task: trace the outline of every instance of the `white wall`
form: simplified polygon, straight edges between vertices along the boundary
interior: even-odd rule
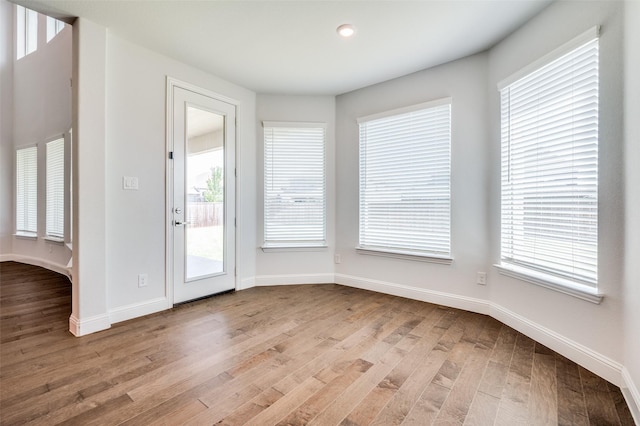
[[[5,0],[0,0],[0,258],[11,253],[13,226],[13,160],[14,156],[13,143],[13,45],[13,5]]]
[[[393,292],[390,286],[376,287],[378,281],[409,287],[406,292],[397,289],[395,293],[439,302],[439,292],[458,297],[457,299],[447,298],[448,303],[475,310],[485,309],[474,302],[488,297],[487,287],[476,285],[476,271],[487,271],[490,263],[488,242],[489,238],[486,201],[489,195],[487,185],[489,167],[486,146],[488,145],[486,124],[489,118],[486,106],[487,54],[483,53],[440,66],[342,95],[337,96],[336,149],[337,223],[337,252],[341,253],[342,263],[336,266],[336,281]],[[358,117],[437,99],[452,96],[452,122],[451,241],[453,264],[445,265],[358,254],[355,249],[358,243]]]
[[[622,91],[623,69],[622,32],[622,2],[556,2],[491,50],[490,55],[489,97],[488,106],[491,112],[489,150],[489,166],[491,175],[488,211],[490,219],[491,256],[493,262],[499,261],[500,209],[500,131],[498,82],[595,25],[601,25],[600,52],[599,201],[599,267],[598,290],[605,295],[604,301],[598,305],[518,280],[493,273],[491,279],[491,301],[537,325],[551,329],[564,340],[569,340],[581,345],[596,358],[602,356],[601,362],[610,363],[618,369],[623,359],[622,350],[624,339],[622,323],[623,299],[622,276],[623,264],[624,218],[622,161],[623,147],[622,118],[623,102]],[[585,365],[610,380],[621,382],[602,370],[598,362]]]
[[[12,258],[38,264],[42,264],[60,272],[64,271],[71,254],[65,244],[45,241],[46,223],[46,154],[45,143],[66,133],[71,127],[72,116],[71,112],[72,30],[68,25],[47,44],[46,39],[46,17],[39,15],[38,24],[38,47],[36,51],[16,61],[12,57],[13,69],[13,148],[38,144],[38,236],[36,240],[13,237],[10,251]],[[10,233],[14,232],[14,212],[11,208]],[[13,195],[13,172],[9,180]],[[13,7],[9,7],[10,11],[13,20]],[[9,152],[10,158],[14,158],[14,152]],[[69,214],[68,205],[65,214]]]
[[[167,280],[165,272],[166,208],[166,175],[167,155],[165,135],[166,81],[167,76],[195,85],[240,102],[237,115],[239,125],[237,138],[238,190],[238,253],[237,258],[238,284],[255,276],[256,240],[256,201],[255,93],[148,50],[109,33],[107,40],[106,83],[106,130],[105,221],[102,225],[106,230],[106,275],[108,307],[112,321],[118,321],[168,307],[165,297]],[[122,189],[122,176],[134,176],[139,178],[139,191],[126,191]],[[148,273],[148,287],[138,288],[137,278],[140,273]]]
[[[625,272],[624,307],[625,317],[624,362],[626,370],[623,374],[628,388],[626,394],[635,400],[634,413],[636,423],[640,424],[640,264],[640,195],[640,123],[640,82],[638,78],[640,71],[640,1],[628,1],[625,5],[625,101],[625,200],[626,204],[625,227]]]
[[[327,223],[327,242],[328,248],[316,251],[306,251],[264,252],[256,245],[256,285],[272,285],[285,283],[323,283],[333,281],[333,257],[335,246],[335,122],[335,98],[331,96],[293,96],[259,95],[257,99],[257,150],[256,150],[258,161],[256,169],[257,177],[257,231],[256,238],[259,246],[264,242],[264,205],[263,201],[264,173],[263,157],[264,153],[262,121],[280,121],[319,122],[326,123]]]

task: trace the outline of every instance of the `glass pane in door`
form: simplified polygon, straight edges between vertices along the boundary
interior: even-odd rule
[[[225,173],[225,128],[225,116],[194,107],[189,105],[187,112],[185,181],[185,222],[186,220],[185,239],[185,281],[190,281],[209,276],[223,273],[225,269],[224,219],[225,187],[224,183]]]

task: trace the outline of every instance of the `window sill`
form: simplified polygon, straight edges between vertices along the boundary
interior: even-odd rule
[[[55,243],[62,245],[64,245],[64,238],[50,236],[46,236],[45,238],[44,236],[44,240],[48,242]]]
[[[377,256],[416,261],[448,265],[452,264],[453,260],[451,257],[441,256],[406,251],[408,252],[389,250],[377,249],[358,247],[356,247],[356,250],[359,254]]]
[[[37,233],[27,232],[21,231],[19,231],[15,233],[14,236],[20,239],[35,240],[37,240],[38,236]]]
[[[498,270],[500,274],[541,286],[542,287],[575,297],[596,304],[600,304],[605,295],[597,293],[596,289],[567,280],[513,265],[496,264],[495,266]]]
[[[325,245],[265,245],[261,247],[262,251],[266,253],[289,252],[311,252],[324,251],[329,247]]]

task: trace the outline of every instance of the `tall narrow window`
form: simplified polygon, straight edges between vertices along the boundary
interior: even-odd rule
[[[37,50],[37,39],[38,13],[32,10],[20,6],[16,6],[16,42],[17,60]]]
[[[16,233],[20,235],[37,236],[37,146],[25,148],[16,150]]]
[[[501,235],[501,267],[507,272],[521,274],[523,278],[560,288],[572,288],[594,293],[597,286],[598,264],[598,53],[597,28],[584,34],[501,85],[502,194]]]
[[[318,123],[296,123],[264,122],[264,233],[265,247],[295,247],[324,246],[326,242],[325,125]]]
[[[436,258],[450,259],[450,187],[451,99],[448,98],[359,119],[360,137],[360,151],[359,250]]]
[[[64,240],[64,138],[62,138],[46,143],[46,236],[51,238]]]
[[[54,18],[47,16],[47,43],[51,41],[54,37],[64,29],[65,23],[61,21]]]

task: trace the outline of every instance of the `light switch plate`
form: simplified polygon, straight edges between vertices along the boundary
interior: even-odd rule
[[[135,177],[123,176],[123,189],[126,190],[138,190],[139,188],[138,181],[138,177]]]

